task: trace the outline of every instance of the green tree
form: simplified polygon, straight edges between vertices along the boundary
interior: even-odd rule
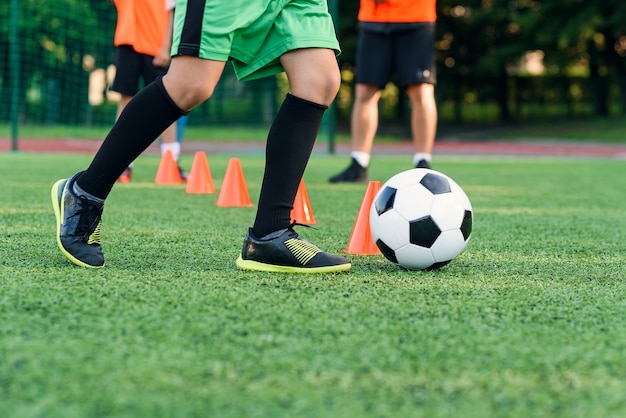
[[[537,13],[537,2],[528,1],[492,0],[470,0],[461,2],[457,0],[439,0],[439,51],[440,75],[454,86],[454,99],[457,110],[457,118],[460,118],[459,107],[463,99],[462,94],[465,90],[477,91],[479,99],[493,98],[499,106],[501,119],[506,120],[511,119],[509,89],[510,68],[515,65],[524,52],[535,48],[532,44],[532,37],[525,25],[530,15]]]
[[[88,107],[87,102],[88,73],[84,68],[86,56],[93,56],[96,60],[107,50],[101,46],[105,43],[112,44],[112,29],[98,22],[104,16],[111,18],[106,8],[113,8],[111,1],[58,0],[53,2],[42,0],[19,0],[18,5],[18,32],[17,47],[19,51],[19,85],[20,109],[23,114],[43,114],[41,121],[51,123],[77,121],[83,120]],[[4,63],[8,62],[10,17],[11,18],[10,2],[2,2],[0,9],[0,53]],[[6,106],[11,82],[11,72],[8,65],[2,65],[2,107]],[[39,98],[27,100],[29,91],[39,91]],[[32,107],[39,107],[40,112],[32,112]],[[2,112],[3,117],[9,113],[4,108]]]
[[[540,16],[529,25],[533,30],[537,44],[550,53],[546,55],[548,65],[562,73],[575,64],[585,68],[589,77],[593,97],[594,113],[598,115],[607,115],[609,111],[609,86],[611,78],[618,81],[622,104],[626,99],[626,67],[625,62],[626,50],[626,4],[621,0],[587,1],[583,0],[553,0],[541,2]]]

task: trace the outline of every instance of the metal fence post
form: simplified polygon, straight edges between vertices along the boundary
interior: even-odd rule
[[[12,151],[18,151],[18,126],[19,104],[19,72],[18,43],[18,0],[11,0],[11,12],[10,35],[9,47],[10,53],[9,59],[11,70],[11,80],[12,78],[11,88],[12,92],[11,97],[11,105],[10,109],[11,117],[11,127]]]
[[[336,112],[337,110],[335,100],[330,105],[328,110],[325,114],[327,134],[328,138],[328,150],[330,154],[335,154],[336,120]],[[339,0],[328,0],[329,11],[333,19],[336,32],[339,24]]]

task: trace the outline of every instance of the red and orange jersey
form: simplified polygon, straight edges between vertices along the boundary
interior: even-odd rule
[[[371,22],[386,22],[397,23],[420,22],[435,22],[437,18],[436,9],[436,0],[386,0],[382,1],[368,0],[360,0],[360,7],[358,17],[358,21]]]

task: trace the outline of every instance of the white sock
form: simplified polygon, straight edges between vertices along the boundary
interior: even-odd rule
[[[413,157],[413,165],[415,166],[419,161],[424,160],[430,163],[432,159],[432,155],[428,153],[415,153]]]
[[[161,153],[161,155],[164,155],[168,149],[171,152],[176,162],[177,160],[178,162],[180,154],[181,146],[182,145],[178,142],[168,143],[163,143],[163,141],[160,145]]]
[[[369,166],[370,158],[370,154],[365,152],[356,151],[352,151],[351,153],[351,157],[355,159],[363,168],[367,168]]]

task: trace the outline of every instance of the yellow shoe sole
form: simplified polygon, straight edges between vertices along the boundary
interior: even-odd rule
[[[284,266],[267,264],[249,260],[244,260],[240,255],[236,262],[237,267],[243,270],[268,272],[287,273],[303,273],[307,274],[332,273],[341,273],[349,271],[351,268],[351,263],[330,266],[306,268],[302,267]]]

